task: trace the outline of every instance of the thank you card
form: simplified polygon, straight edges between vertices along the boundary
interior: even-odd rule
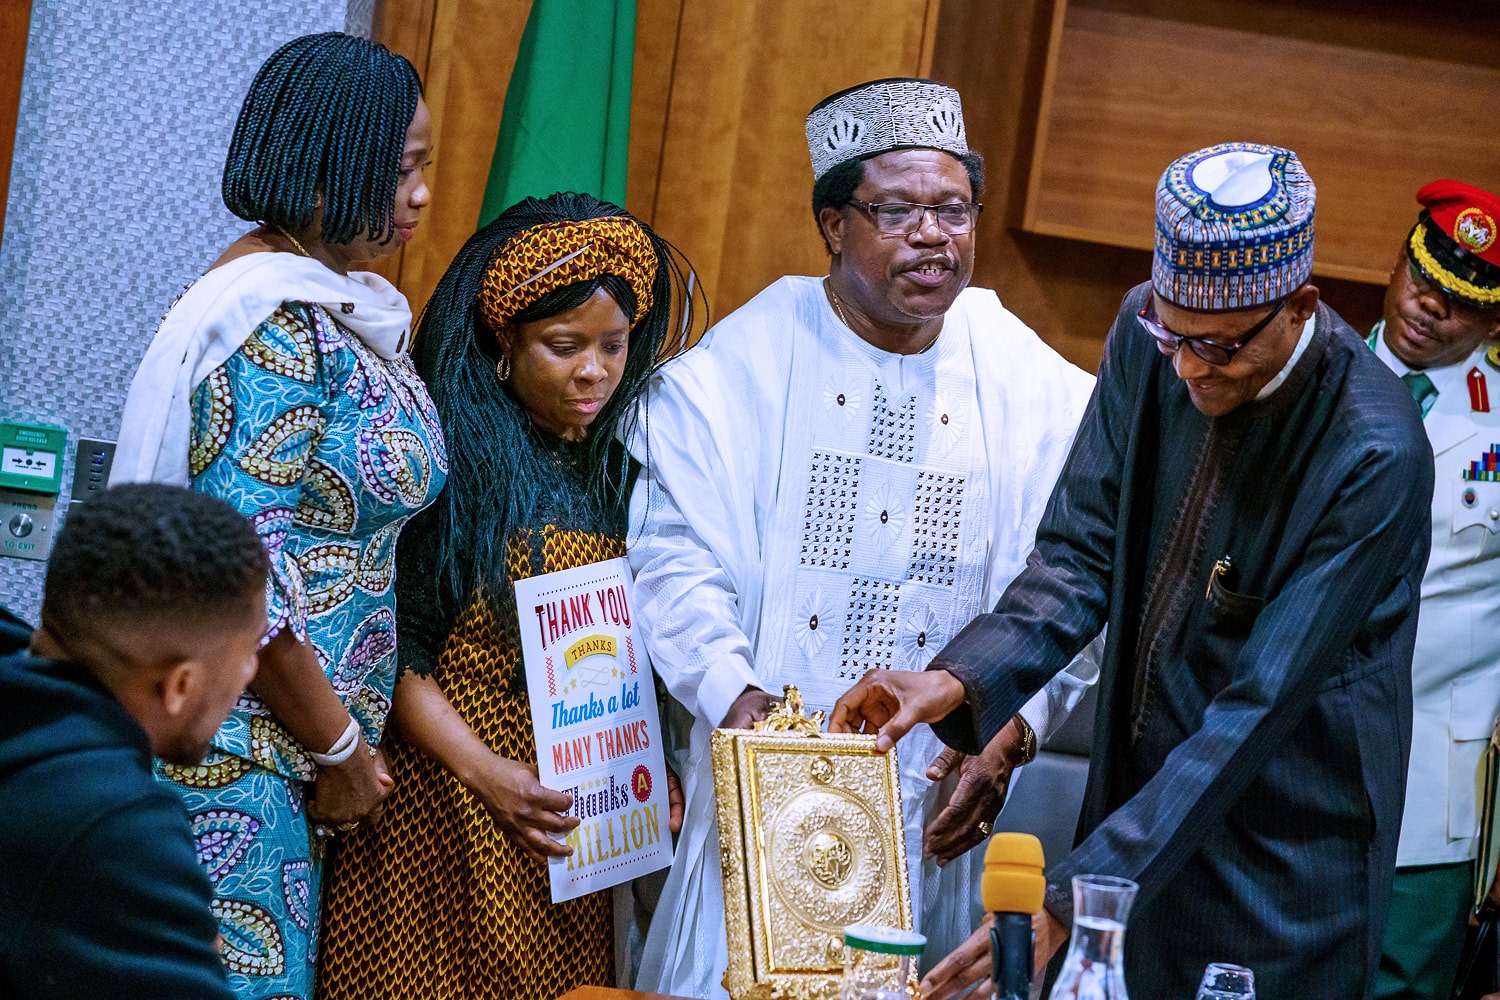
[[[582,822],[564,838],[573,854],[550,864],[552,900],[558,903],[668,867],[672,858],[665,767],[652,673],[631,604],[631,574],[623,557],[523,580],[515,584],[525,666],[538,755],[538,773],[542,786],[573,795],[572,811]]]

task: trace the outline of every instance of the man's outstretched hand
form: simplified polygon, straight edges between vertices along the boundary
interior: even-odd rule
[[[872,670],[836,701],[829,723],[829,731],[835,733],[876,733],[876,750],[884,753],[917,724],[938,722],[964,703],[965,691],[961,682],[947,670],[909,671]]]

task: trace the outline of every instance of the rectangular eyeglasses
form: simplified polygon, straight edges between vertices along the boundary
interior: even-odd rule
[[[1148,296],[1145,306],[1138,312],[1137,317],[1142,327],[1152,336],[1162,353],[1169,356],[1174,355],[1181,346],[1185,345],[1198,357],[1210,365],[1225,366],[1231,362],[1235,354],[1245,346],[1251,339],[1264,330],[1285,305],[1287,298],[1280,299],[1272,311],[1233,341],[1225,342],[1179,335],[1162,324],[1154,312],[1154,296]]]
[[[948,235],[957,235],[972,232],[983,204],[975,202],[955,202],[933,205],[900,202],[870,203],[851,198],[849,203],[866,213],[882,233],[901,235],[913,233],[925,225],[928,212],[932,214],[940,231]]]
[[[1406,258],[1409,279],[1413,287],[1419,294],[1426,290],[1430,290],[1442,298],[1444,307],[1449,313],[1457,312],[1461,314],[1467,311],[1472,315],[1482,315],[1500,307],[1500,303],[1481,304],[1467,299],[1452,291],[1435,280],[1422,270],[1408,254]]]

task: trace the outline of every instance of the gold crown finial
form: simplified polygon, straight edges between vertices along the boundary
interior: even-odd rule
[[[804,701],[797,686],[787,684],[784,688],[784,699],[782,703],[770,711],[765,718],[754,724],[754,732],[798,732],[808,735],[821,735],[826,714],[823,710],[815,711],[810,717],[805,712]]]

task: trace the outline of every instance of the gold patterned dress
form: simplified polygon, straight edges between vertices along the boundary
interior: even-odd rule
[[[613,922],[610,892],[600,892],[556,905],[551,903],[547,870],[508,841],[480,802],[446,769],[402,740],[393,726],[384,745],[396,785],[378,827],[366,824],[336,842],[327,879],[318,996],[322,1000],[550,1000],[580,985],[613,983]],[[536,753],[516,616],[512,611],[498,628],[488,602],[475,598],[458,614],[441,645],[432,674],[460,716],[497,755],[534,765]],[[508,566],[512,580],[623,556],[625,547],[619,534],[562,529],[549,525],[509,544]],[[401,567],[434,608],[431,583],[437,567],[415,572],[420,556]],[[400,594],[403,629],[409,608],[418,617],[417,594]]]

